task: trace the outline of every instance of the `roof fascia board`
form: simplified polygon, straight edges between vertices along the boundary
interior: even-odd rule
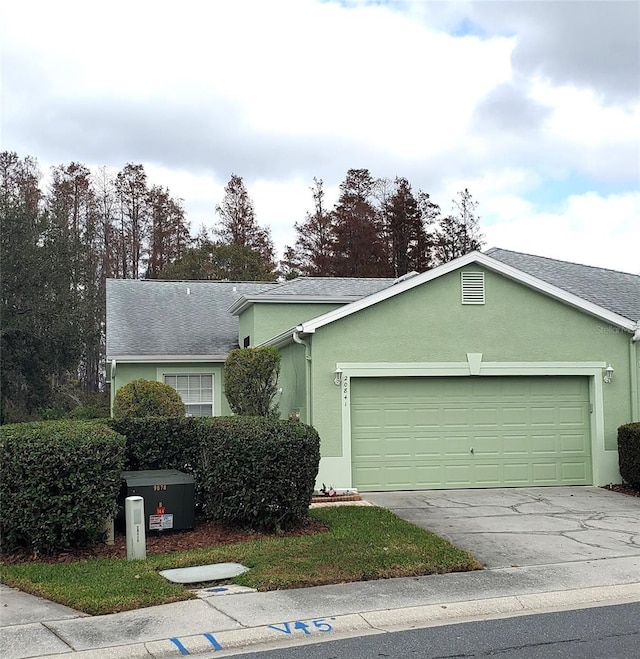
[[[106,359],[110,362],[115,359],[117,363],[160,363],[183,362],[197,363],[212,362],[224,362],[228,356],[228,354],[224,355],[119,355],[107,355]]]
[[[405,281],[392,286],[340,308],[326,313],[302,324],[299,330],[305,334],[312,334],[319,328],[361,310],[447,274],[472,263],[476,263],[563,302],[578,309],[629,331],[633,332],[636,326],[635,322],[555,286],[479,252],[472,252]]]
[[[347,304],[356,301],[363,296],[330,296],[326,295],[322,296],[294,295],[264,295],[262,296],[243,296],[236,301],[228,310],[232,315],[239,315],[254,303],[304,304],[305,303],[317,304],[324,303],[336,303]]]
[[[295,331],[300,331],[300,325],[289,329],[257,345],[256,347],[261,347],[268,346],[278,348],[293,342],[293,336],[292,336]]]

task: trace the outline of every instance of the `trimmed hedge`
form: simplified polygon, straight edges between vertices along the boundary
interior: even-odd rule
[[[143,470],[174,469],[193,475],[195,480],[195,504],[198,511],[202,511],[203,499],[201,492],[199,466],[202,462],[200,458],[201,434],[209,432],[210,418],[182,417],[157,417],[130,419],[110,419],[109,426],[126,438],[124,469],[134,471]]]
[[[207,517],[245,528],[265,530],[287,529],[300,525],[306,517],[318,470],[320,455],[319,449],[320,441],[316,430],[302,423],[262,417],[236,417],[195,418],[187,417],[111,420],[110,426],[127,438],[125,468],[132,470],[159,469],[178,469],[194,476],[196,508]]]
[[[113,419],[108,421],[109,426],[126,438],[125,461],[125,470],[177,469],[191,473],[199,457],[199,447],[201,428],[200,418],[179,416],[175,417],[160,417]]]
[[[0,516],[0,530],[4,552],[24,547],[36,554],[51,554],[65,549],[89,546],[105,539],[106,520],[115,515],[125,448],[125,439],[109,428],[94,422],[64,420],[10,425],[0,427],[0,466],[2,477],[0,484],[1,509]]]
[[[618,441],[619,463],[620,473],[624,482],[636,486],[640,486],[640,422],[636,422],[620,426],[618,429]]]
[[[128,383],[119,389],[115,395],[113,411],[116,418],[127,418],[173,416],[185,415],[186,409],[179,393],[169,385],[158,381],[138,379]]]
[[[204,512],[208,518],[222,521],[242,527],[259,530],[278,531],[297,527],[306,519],[320,460],[320,441],[316,429],[301,423],[260,417],[223,417],[215,420],[215,432],[203,435],[202,457],[203,463],[201,485],[204,497]]]

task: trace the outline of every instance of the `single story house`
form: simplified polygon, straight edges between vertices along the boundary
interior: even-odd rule
[[[113,392],[136,377],[168,382],[180,392],[190,415],[225,415],[231,412],[224,395],[223,363],[231,348],[272,345],[281,353],[280,414],[314,425],[322,440],[319,483],[363,490],[394,490],[576,484],[601,485],[618,481],[617,427],[640,418],[640,276],[494,248],[484,253],[474,252],[421,274],[411,273],[398,279],[301,278],[281,283],[209,281],[108,280],[107,285],[107,352]]]

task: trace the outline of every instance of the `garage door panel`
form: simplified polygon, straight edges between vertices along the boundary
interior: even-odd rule
[[[529,462],[506,462],[503,466],[503,472],[501,484],[514,487],[526,485],[530,484],[531,480],[531,467]]]
[[[410,378],[365,378],[352,380],[351,396],[353,483],[361,489],[406,489],[572,484],[591,484],[588,383],[586,378],[572,377]]]
[[[558,438],[555,433],[543,434],[537,432],[531,435],[531,448],[530,453],[538,458],[541,455],[547,454],[552,456],[556,454],[558,450]]]
[[[586,467],[583,461],[571,462],[566,461],[561,463],[561,475],[563,482],[570,483],[582,484],[586,479],[590,477],[589,471]]]
[[[586,422],[586,416],[587,412],[582,405],[572,405],[570,406],[561,406],[558,410],[558,422],[564,426],[571,425],[582,427]]]
[[[529,453],[529,449],[527,441],[527,436],[523,434],[519,434],[515,435],[511,434],[504,434],[502,438],[503,450],[503,454],[505,457],[526,455]]]
[[[557,483],[561,481],[559,466],[556,462],[539,462],[535,461],[532,466],[532,482],[536,485],[543,485],[553,483]]]
[[[503,445],[502,438],[496,435],[492,435],[488,436],[475,436],[474,439],[474,446],[473,446],[475,453],[479,456],[501,455],[503,452]]]
[[[498,408],[491,406],[484,407],[474,406],[472,410],[472,424],[475,429],[490,427],[495,427],[501,424],[501,416],[500,411]]]
[[[521,427],[526,427],[530,421],[529,414],[529,409],[523,406],[517,406],[513,404],[508,404],[506,402],[502,410],[502,426],[514,428]]]
[[[588,447],[585,444],[586,436],[581,433],[570,434],[562,433],[559,439],[560,446],[559,451],[563,454],[570,454],[572,453],[583,454],[588,451]]]

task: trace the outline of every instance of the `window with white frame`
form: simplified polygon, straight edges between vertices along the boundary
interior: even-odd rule
[[[186,412],[187,416],[201,417],[206,416],[213,416],[213,374],[164,374],[164,382],[177,390],[181,396],[186,408]]]

